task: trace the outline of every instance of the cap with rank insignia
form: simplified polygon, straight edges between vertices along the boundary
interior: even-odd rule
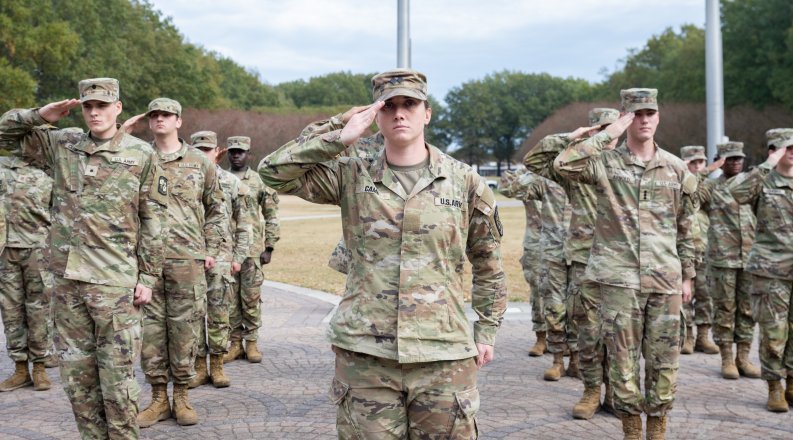
[[[246,136],[235,136],[227,138],[227,149],[237,149],[247,151],[250,149],[251,143],[251,138]]]
[[[80,94],[80,101],[83,102],[94,100],[105,102],[115,102],[119,100],[119,83],[117,79],[111,78],[95,78],[91,79],[86,79],[79,82],[78,86]]]

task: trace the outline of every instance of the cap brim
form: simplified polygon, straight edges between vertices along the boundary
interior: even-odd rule
[[[696,155],[685,159],[685,160],[689,161],[698,160],[707,160],[706,156],[702,155]]]
[[[80,102],[82,103],[93,100],[98,101],[112,103],[118,101],[118,99],[108,95],[104,94],[89,94],[81,97]]]
[[[158,111],[175,115],[180,116],[179,113],[163,109],[153,109],[146,112],[146,116],[148,116],[153,112]]]
[[[793,138],[787,138],[774,142],[774,144],[772,144],[778,148],[787,148],[793,146]]]
[[[408,88],[394,88],[389,90],[385,93],[379,97],[378,97],[376,101],[385,101],[394,97],[399,96],[403,96],[410,97],[424,101],[428,99],[426,94],[419,90]]]
[[[193,147],[198,148],[213,148],[211,149],[217,148],[217,145],[208,143],[202,143],[204,142],[200,143],[197,143],[193,144]]]
[[[236,145],[234,146],[227,146],[226,148],[229,150],[236,150],[249,151],[250,149],[250,147],[245,147]]]
[[[636,103],[630,105],[626,107],[625,112],[635,112],[639,110],[648,109],[658,111],[658,107],[657,103]]]
[[[741,157],[743,158],[747,156],[744,153],[740,152],[729,152],[722,155],[719,157],[724,158],[737,157]]]

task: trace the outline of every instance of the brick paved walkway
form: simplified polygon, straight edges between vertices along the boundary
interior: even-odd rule
[[[263,328],[260,343],[265,358],[261,365],[237,361],[226,366],[233,386],[218,390],[206,385],[190,392],[191,399],[202,421],[194,427],[179,427],[172,419],[141,431],[144,439],[232,439],[236,438],[293,439],[334,439],[335,412],[325,396],[332,374],[333,355],[324,339],[325,318],[334,305],[319,299],[322,295],[310,296],[269,287],[264,296]],[[620,423],[613,417],[599,413],[591,421],[575,421],[569,415],[583,388],[581,382],[568,377],[552,384],[542,380],[542,372],[551,362],[550,357],[529,358],[525,351],[533,341],[528,304],[512,304],[498,338],[495,361],[480,373],[479,384],[482,395],[482,409],[478,419],[483,439],[588,439],[621,438]],[[682,357],[677,401],[671,417],[668,438],[691,439],[793,439],[793,413],[778,415],[765,411],[766,386],[762,380],[725,381],[719,378],[719,357],[697,354]],[[49,391],[35,392],[30,388],[0,394],[0,439],[79,439],[68,403],[55,370],[49,369],[56,385]],[[0,337],[0,377],[8,377],[13,366],[5,353],[5,340]],[[143,384],[142,405],[149,404],[150,387]],[[138,369],[139,382],[144,382]],[[756,362],[756,343],[753,352]]]

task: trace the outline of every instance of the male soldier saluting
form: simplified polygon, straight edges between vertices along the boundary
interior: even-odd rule
[[[743,270],[754,239],[755,217],[751,206],[738,204],[730,193],[731,187],[741,183],[747,176],[743,172],[744,156],[742,142],[725,142],[717,145],[718,157],[726,160],[722,166],[723,175],[718,178],[701,181],[696,194],[699,204],[709,214],[708,249],[708,280],[715,308],[714,321],[714,340],[718,344],[722,360],[721,373],[725,379],[738,379],[739,374],[753,378],[760,378],[760,370],[750,362],[748,357],[753,336],[755,322],[752,316],[750,298],[751,275]],[[733,359],[733,343],[737,344],[737,355]],[[700,179],[704,180],[704,174],[699,174]]]
[[[147,304],[162,266],[162,246],[159,220],[167,200],[167,181],[156,166],[157,158],[150,145],[119,130],[115,120],[122,111],[118,81],[111,78],[86,79],[79,83],[80,100],[72,99],[51,103],[39,109],[13,110],[0,118],[0,141],[22,141],[22,149],[26,159],[46,162],[54,175],[50,268],[55,275],[53,309],[57,348],[59,352],[61,380],[72,407],[82,437],[96,439],[138,438],[137,417],[139,388],[134,376],[133,362],[140,348],[140,315],[136,305]],[[67,114],[70,109],[80,104],[90,133],[61,130],[34,130],[37,125],[55,122]]]
[[[194,363],[196,355],[195,321],[203,318],[206,285],[205,270],[212,269],[224,236],[225,208],[222,193],[218,184],[215,167],[203,154],[178,137],[178,129],[181,125],[181,106],[177,101],[167,98],[156,98],[148,105],[149,127],[155,138],[153,143],[169,187],[170,198],[163,222],[164,250],[163,274],[154,287],[151,302],[144,309],[144,327],[141,363],[147,382],[152,385],[152,402],[137,418],[141,427],[148,427],[171,416],[167,393],[169,378],[173,380],[173,411],[179,425],[194,425],[199,420],[188,399],[188,384],[195,375]]]
[[[249,362],[256,363],[261,362],[262,356],[257,346],[258,331],[261,326],[261,287],[263,280],[262,266],[270,263],[275,244],[280,238],[280,230],[278,222],[278,197],[274,190],[265,186],[260,177],[248,167],[251,138],[243,136],[235,136],[227,139],[228,154],[231,167],[230,171],[248,187],[255,204],[254,222],[252,226],[252,240],[248,255],[242,265],[241,269],[235,276],[234,294],[229,305],[230,311],[231,342],[228,352],[223,359],[225,363],[245,355]],[[244,352],[241,340],[245,341]]]
[[[767,133],[769,143],[776,148],[765,162],[750,172],[741,182],[730,188],[731,194],[738,203],[751,205],[756,209],[757,217],[756,236],[745,268],[752,276],[751,292],[752,310],[760,328],[760,357],[762,369],[762,378],[768,382],[768,394],[767,409],[774,412],[788,412],[789,404],[793,404],[793,338],[790,333],[793,328],[793,315],[791,309],[793,292],[793,129],[776,129]],[[784,396],[780,380],[786,377]]]
[[[608,365],[615,410],[621,418],[626,439],[640,439],[642,435],[641,411],[647,412],[647,439],[661,439],[665,436],[667,412],[671,409],[675,394],[679,354],[680,313],[683,300],[690,301],[691,279],[695,276],[691,224],[695,208],[691,196],[696,189],[696,178],[690,174],[680,159],[658,147],[653,139],[659,120],[656,89],[629,89],[621,91],[623,115],[603,131],[585,140],[572,143],[555,159],[554,166],[562,175],[574,180],[597,186],[599,215],[596,223],[594,240],[584,278],[597,284],[600,290],[603,339],[607,349]],[[612,151],[603,151],[603,147],[627,130],[627,141]],[[645,396],[641,395],[638,371],[641,354],[645,357]]]
[[[9,355],[15,363],[15,372],[11,377],[0,384],[0,391],[9,391],[32,384],[37,391],[50,389],[51,385],[45,371],[45,360],[49,354],[52,329],[51,323],[52,309],[51,276],[42,250],[45,246],[51,223],[50,210],[53,180],[44,172],[30,165],[19,157],[1,157],[0,162],[0,201],[4,206],[7,233],[2,237],[7,239],[6,246],[0,255],[0,307]],[[28,362],[33,364],[32,381],[28,369]]]
[[[346,292],[330,324],[329,335],[336,357],[336,374],[329,394],[337,406],[337,429],[340,438],[367,438],[387,432],[394,437],[476,438],[474,417],[480,405],[475,371],[493,358],[494,337],[506,307],[506,285],[500,255],[501,228],[492,191],[472,169],[424,142],[424,127],[430,120],[425,76],[413,70],[397,69],[373,77],[374,104],[353,116],[344,128],[307,140],[299,138],[266,157],[258,171],[267,185],[318,203],[336,204],[341,207],[344,238],[352,256]],[[375,120],[384,138],[384,148],[375,161],[340,156]],[[479,316],[472,335],[464,312],[462,269],[466,254],[473,265],[473,307]]]
[[[217,256],[215,267],[207,271],[207,310],[200,315],[206,315],[206,326],[203,318],[196,321],[198,338],[196,365],[196,377],[189,384],[191,388],[207,383],[210,379],[207,374],[206,361],[207,349],[210,356],[211,382],[217,388],[230,386],[230,382],[223,370],[223,357],[227,350],[229,331],[229,303],[233,294],[234,275],[238,273],[249,253],[252,231],[252,223],[258,219],[250,201],[250,190],[237,177],[217,165],[225,151],[220,151],[217,144],[217,134],[211,131],[201,131],[190,135],[193,146],[203,152],[215,166],[219,184],[224,195],[226,220],[223,226],[225,235],[231,238],[224,241]]]

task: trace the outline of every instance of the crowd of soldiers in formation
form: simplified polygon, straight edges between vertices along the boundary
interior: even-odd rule
[[[363,174],[350,176],[329,165],[340,177],[306,177],[306,164],[328,161],[336,150],[353,159],[333,158],[344,166],[355,160],[376,168],[384,147],[397,138],[386,130],[371,137],[344,138],[348,125],[369,126],[382,108],[393,102],[410,112],[410,99],[426,100],[426,77],[416,71],[396,70],[373,77],[375,103],[308,126],[298,138],[263,160],[258,173],[248,166],[251,138],[231,136],[221,148],[213,131],[197,131],[187,142],[179,137],[182,106],[170,98],[154,98],[146,113],[117,125],[122,107],[117,79],[87,79],[79,82],[80,97],[32,109],[13,109],[0,118],[0,145],[14,154],[0,158],[0,239],[0,307],[14,373],[0,385],[0,392],[31,386],[41,391],[52,387],[44,368],[58,366],[82,438],[138,438],[138,430],[174,416],[181,426],[199,423],[186,391],[199,385],[230,386],[222,364],[240,358],[261,362],[257,342],[263,265],[268,264],[279,236],[276,192],[270,187],[314,201],[364,209],[344,200],[373,194],[389,202],[385,189],[419,184],[421,177],[400,177],[396,187]],[[647,413],[647,438],[664,438],[667,413],[674,403],[679,354],[721,354],[721,374],[725,379],[762,378],[768,382],[768,410],[785,413],[793,402],[793,342],[788,338],[793,319],[790,311],[793,278],[793,129],[767,130],[768,160],[746,172],[742,142],[719,143],[716,161],[708,166],[704,146],[684,146],[679,159],[658,147],[653,138],[660,119],[655,89],[622,90],[621,109],[593,108],[586,127],[543,138],[524,158],[525,170],[503,173],[498,191],[525,203],[526,221],[522,266],[531,294],[533,329],[538,337],[529,356],[553,355],[544,380],[558,381],[564,374],[584,380],[584,394],[572,409],[573,418],[589,419],[601,408],[620,418],[626,439],[643,437],[641,414]],[[503,232],[492,195],[477,176],[469,229],[486,238],[488,256],[465,249],[475,268],[488,265],[501,280],[488,290],[489,304],[474,282],[474,307],[481,319],[473,331],[456,329],[463,338],[429,348],[444,354],[475,340],[479,356],[471,373],[474,389],[455,393],[454,409],[472,420],[478,406],[475,369],[486,363],[507,302],[498,246]],[[369,360],[389,337],[371,313],[375,345],[360,337],[348,345],[343,303],[329,330],[338,361],[330,397],[339,405],[339,437],[368,432],[350,420],[387,417],[379,413],[354,414],[340,404],[354,388],[348,373],[375,358],[412,364],[428,357],[401,326],[392,330],[404,344]],[[381,275],[355,269],[358,257],[342,241],[332,254],[330,267],[365,281],[352,286],[378,285]],[[432,218],[442,223],[450,208],[463,208],[466,201],[436,197],[415,228]],[[138,412],[139,389],[132,365],[138,353],[152,392],[150,404]],[[79,104],[90,132],[51,126]],[[146,116],[154,141],[149,144],[129,135],[136,122]],[[760,325],[760,369],[748,359],[756,323]],[[335,178],[359,179],[351,190],[334,195],[329,187]],[[441,169],[446,158],[429,146],[427,164]],[[343,210],[346,240],[357,239],[349,224],[367,220],[351,217]],[[476,427],[461,431],[452,438],[476,438]],[[448,365],[442,363],[428,374],[446,377]],[[639,141],[652,148],[646,157],[631,145]],[[640,385],[639,359],[645,358],[644,393]],[[230,172],[217,166],[224,155],[229,155]],[[417,287],[430,284],[425,273],[418,278]],[[434,315],[430,314],[426,330],[435,330]],[[454,363],[461,356],[435,358]],[[415,250],[402,247],[402,259]],[[366,309],[354,310],[365,322]],[[399,234],[385,244],[401,243]],[[173,381],[172,401],[166,388]],[[362,175],[369,184],[356,186]],[[720,177],[707,177],[721,168]]]

